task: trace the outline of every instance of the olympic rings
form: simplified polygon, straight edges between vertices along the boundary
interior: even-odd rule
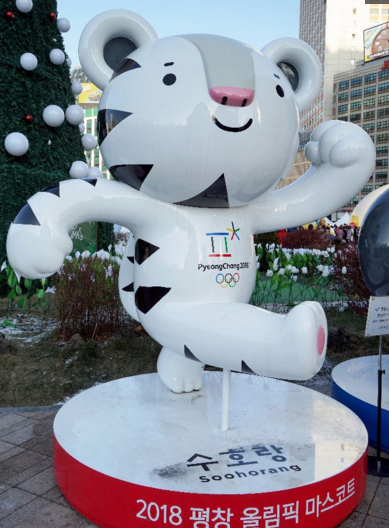
[[[236,272],[233,276],[230,272],[225,275],[221,273],[220,272],[216,277],[216,282],[224,289],[228,287],[229,286],[232,288],[236,286],[240,279],[240,275]]]

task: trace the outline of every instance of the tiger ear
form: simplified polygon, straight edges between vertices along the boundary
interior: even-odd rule
[[[152,26],[144,19],[135,13],[127,10],[112,10],[100,14],[91,20],[85,28],[82,34],[79,45],[79,56],[82,67],[89,80],[103,91],[111,79],[115,69],[120,63],[125,58],[136,49],[158,38]]]
[[[320,93],[322,78],[322,70],[320,62],[314,50],[307,44],[299,39],[291,38],[282,38],[274,41],[265,46],[261,51],[266,56],[276,64],[287,78],[291,85],[295,93],[295,97],[299,111],[301,112],[308,109]]]

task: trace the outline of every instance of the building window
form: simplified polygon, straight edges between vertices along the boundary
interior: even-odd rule
[[[374,131],[375,127],[375,124],[373,123],[369,123],[371,124],[364,124],[363,126],[363,130],[367,131],[365,132],[370,132]]]
[[[388,173],[386,172],[376,172],[376,181],[382,180],[386,180],[387,179]]]
[[[348,120],[348,116],[340,116],[339,115],[338,120],[345,121],[347,122]]]
[[[371,15],[379,15],[379,8],[375,8],[371,7],[369,13]]]
[[[89,119],[87,121],[87,133],[91,133],[92,129],[92,121],[93,120]]]
[[[364,121],[374,120],[375,118],[375,111],[366,111],[368,112],[364,112],[363,117]]]
[[[369,84],[376,81],[376,74],[375,73],[371,74],[365,75],[365,84]]]
[[[376,155],[380,157],[388,154],[388,146],[381,146],[376,148]]]
[[[364,96],[368,96],[372,94],[375,94],[376,90],[376,86],[374,85],[366,87],[365,86],[364,92]]]
[[[371,192],[372,192],[373,188],[373,185],[366,185],[362,188],[361,193],[361,194],[365,195]]]
[[[357,110],[361,109],[361,101],[357,101],[359,102],[352,102],[350,105],[350,110]]]
[[[357,114],[351,114],[350,117],[350,122],[355,122],[353,123],[361,121],[361,114],[359,113]]]
[[[362,90],[360,89],[356,90],[352,90],[351,93],[351,99],[353,99],[360,98],[362,95]]]
[[[367,107],[375,106],[376,101],[375,98],[368,98],[370,99],[365,99],[364,101],[364,105],[365,109]]]
[[[351,86],[360,86],[362,83],[362,77],[358,77],[351,80]]]
[[[388,130],[389,128],[389,121],[382,121],[377,123],[377,130]]]
[[[386,82],[378,85],[378,90],[380,93],[389,91],[389,82]]]
[[[387,143],[389,139],[389,135],[387,133],[385,134],[378,134],[377,137],[377,144]]]
[[[379,73],[379,78],[380,80],[383,79],[389,78],[389,70],[387,69],[385,70],[381,70]]]
[[[342,104],[344,105],[339,105],[338,108],[338,114],[339,114],[343,113],[348,112],[348,104]]]
[[[348,92],[343,92],[345,93],[340,93],[338,96],[338,102],[344,101],[348,101],[349,96]]]
[[[380,106],[387,105],[389,102],[389,96],[387,95],[383,96],[380,96],[378,99],[378,105]]]
[[[348,81],[343,81],[339,83],[339,90],[344,90],[349,88],[349,81],[347,80]]]
[[[387,167],[388,165],[388,159],[386,158],[387,159],[382,159],[376,160],[376,166],[377,168],[382,167]]]
[[[384,117],[389,116],[389,108],[381,108],[383,109],[378,109],[377,113],[377,117],[380,118]]]

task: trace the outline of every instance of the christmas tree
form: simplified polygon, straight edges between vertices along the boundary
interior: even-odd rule
[[[75,97],[82,89],[78,82],[72,85],[69,75],[70,62],[65,53],[62,33],[71,28],[67,19],[58,19],[56,0],[0,0],[1,9],[0,18],[0,86],[2,101],[0,108],[0,120],[2,124],[3,143],[0,147],[0,263],[6,258],[5,244],[9,226],[27,199],[39,191],[69,177],[88,177],[89,172],[86,164],[79,126],[84,117],[82,108],[75,104]]]

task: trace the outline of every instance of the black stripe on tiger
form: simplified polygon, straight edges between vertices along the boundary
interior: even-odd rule
[[[123,288],[122,287],[122,291],[129,292],[134,292],[134,284],[133,282],[127,286]]]
[[[184,201],[178,202],[175,204],[180,205],[195,207],[220,208],[229,208],[229,204],[228,193],[225,178],[223,173],[210,187],[203,191],[199,194],[191,198]]]
[[[131,112],[122,111],[110,109],[103,109],[98,112],[97,124],[98,138],[98,142],[100,146],[104,140],[113,129],[123,121],[123,120],[132,115]]]
[[[160,248],[144,240],[140,239],[138,239],[135,246],[135,259],[138,265],[140,265],[157,251],[160,249]]]
[[[57,196],[58,197],[60,197],[60,190],[59,183],[56,183],[43,189],[41,192],[45,192],[50,193]]]
[[[241,363],[241,371],[245,373],[251,374],[255,374],[255,373],[243,360]]]
[[[115,69],[113,74],[111,78],[111,81],[122,74],[127,72],[141,67],[137,62],[132,59],[128,58],[124,58]]]
[[[124,183],[137,190],[139,190],[145,180],[153,167],[153,165],[151,165],[125,164],[127,165],[122,165],[112,166],[109,170],[114,178]]]
[[[137,290],[135,294],[135,304],[138,310],[140,310],[144,314],[146,314],[157,304],[170,292],[171,288],[159,287],[158,286],[152,287],[146,287],[140,286]]]
[[[202,363],[201,362],[193,353],[192,353],[188,347],[184,345],[184,353],[186,358],[194,361]]]
[[[41,225],[34,213],[29,203],[26,203],[19,212],[15,219],[13,223],[15,224],[30,225],[34,225],[39,226]]]

